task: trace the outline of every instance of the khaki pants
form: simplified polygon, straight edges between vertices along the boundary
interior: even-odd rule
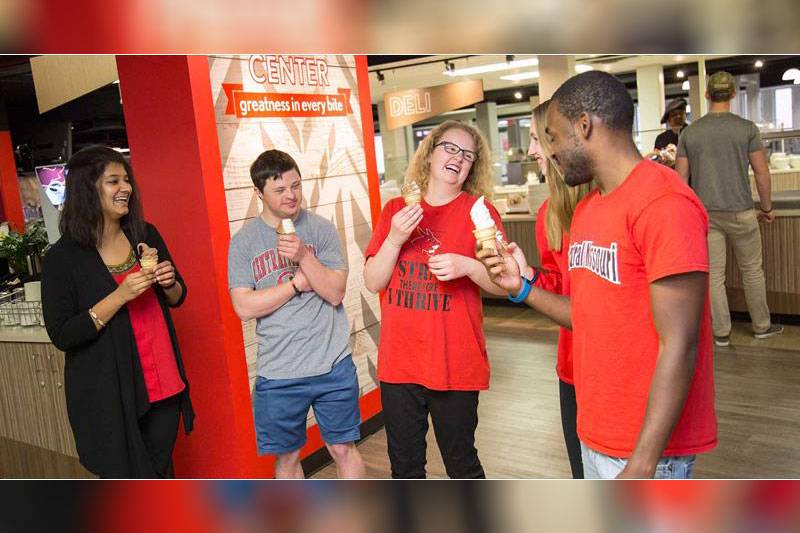
[[[758,333],[766,331],[771,325],[769,310],[767,304],[765,278],[762,266],[762,244],[758,221],[754,209],[736,212],[709,211],[709,232],[708,237],[710,272],[710,291],[712,312],[713,332],[714,336],[726,336],[730,334],[731,324],[725,285],[726,255],[726,239],[730,240],[743,281],[746,303],[752,322],[753,331]]]

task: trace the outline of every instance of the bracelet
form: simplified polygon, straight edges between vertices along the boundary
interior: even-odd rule
[[[530,292],[532,287],[532,283],[525,277],[521,276],[521,278],[523,285],[521,292],[515,297],[509,295],[508,297],[511,302],[516,303],[521,303],[526,299]],[[539,276],[535,276],[536,279]]]
[[[106,327],[106,323],[103,322],[97,315],[92,308],[89,308],[89,312],[91,319],[101,326],[101,328],[102,328]]]
[[[759,207],[760,211],[765,214],[769,214],[769,213],[773,212],[774,208],[774,207],[769,210],[764,210],[763,208]]]
[[[540,276],[540,271],[535,267],[531,267],[531,268],[533,272],[533,277],[529,280],[528,280],[531,285],[534,285]]]
[[[290,281],[290,282],[294,291],[296,295],[297,296],[301,296],[302,292],[296,287],[293,280]]]

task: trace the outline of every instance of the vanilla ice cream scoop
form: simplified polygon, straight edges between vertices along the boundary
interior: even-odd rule
[[[294,234],[296,230],[294,225],[292,219],[286,218],[281,220],[276,230],[277,233],[285,235]]]
[[[470,211],[470,216],[475,227],[473,231],[477,243],[480,249],[493,249],[496,253],[499,247],[504,250],[505,244],[502,234],[497,228],[495,222],[486,206],[484,196],[481,196],[475,203]]]
[[[496,226],[495,222],[490,213],[486,205],[485,206],[484,196],[480,196],[474,204],[470,211],[470,216],[476,229],[484,229]]]

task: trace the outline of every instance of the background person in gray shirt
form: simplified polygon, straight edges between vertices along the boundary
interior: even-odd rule
[[[261,215],[248,223],[233,237],[230,245],[228,271],[230,295],[235,311],[242,320],[257,319],[256,333],[258,338],[257,377],[253,394],[254,415],[259,453],[276,455],[275,471],[278,478],[304,478],[299,451],[306,442],[306,421],[309,408],[313,407],[323,439],[337,466],[339,477],[364,478],[364,464],[354,444],[360,437],[359,390],[356,371],[348,344],[349,326],[342,302],[345,294],[347,275],[336,228],[327,220],[302,208],[302,187],[299,169],[291,156],[278,150],[267,150],[250,166],[251,177],[263,207]],[[291,219],[296,233],[275,232],[282,219]]]
[[[730,112],[730,102],[736,93],[734,77],[730,74],[721,70],[709,78],[706,96],[710,101],[709,113],[687,127],[680,136],[675,169],[686,182],[691,174],[691,185],[707,209],[709,216],[709,234],[710,289],[714,338],[717,346],[727,346],[730,342],[731,322],[725,286],[726,252],[726,240],[730,240],[743,280],[746,301],[755,337],[761,339],[782,333],[783,327],[772,323],[767,305],[765,279],[762,264],[762,244],[758,220],[771,224],[774,219],[771,197],[771,179],[759,131],[755,124]],[[752,164],[760,201],[760,213],[755,213],[747,166]]]

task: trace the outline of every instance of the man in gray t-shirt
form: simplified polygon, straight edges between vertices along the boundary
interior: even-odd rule
[[[715,343],[719,346],[728,346],[730,342],[731,323],[725,284],[726,254],[726,241],[730,239],[743,280],[746,301],[755,337],[761,340],[783,332],[782,326],[771,323],[766,297],[765,279],[762,264],[762,245],[758,219],[770,224],[774,218],[771,199],[771,180],[759,131],[755,123],[730,113],[730,102],[736,90],[733,76],[721,70],[709,78],[706,96],[711,102],[709,113],[695,121],[682,132],[679,142],[675,169],[686,181],[691,175],[691,186],[704,204],[709,214],[709,234],[710,292]],[[752,164],[760,202],[760,212],[756,216],[748,171]]]
[[[360,438],[359,386],[349,346],[349,325],[342,301],[345,294],[347,273],[336,228],[327,220],[302,208],[302,183],[297,163],[287,154],[276,149],[261,153],[251,167],[251,177],[263,207],[261,215],[245,225],[230,241],[228,270],[229,288],[234,309],[242,320],[257,319],[256,334],[258,339],[257,376],[253,397],[258,452],[277,456],[275,467],[276,478],[304,477],[299,456],[306,439],[306,420],[309,408],[313,407],[324,441],[337,465],[340,477],[364,478],[364,465],[353,443]]]

